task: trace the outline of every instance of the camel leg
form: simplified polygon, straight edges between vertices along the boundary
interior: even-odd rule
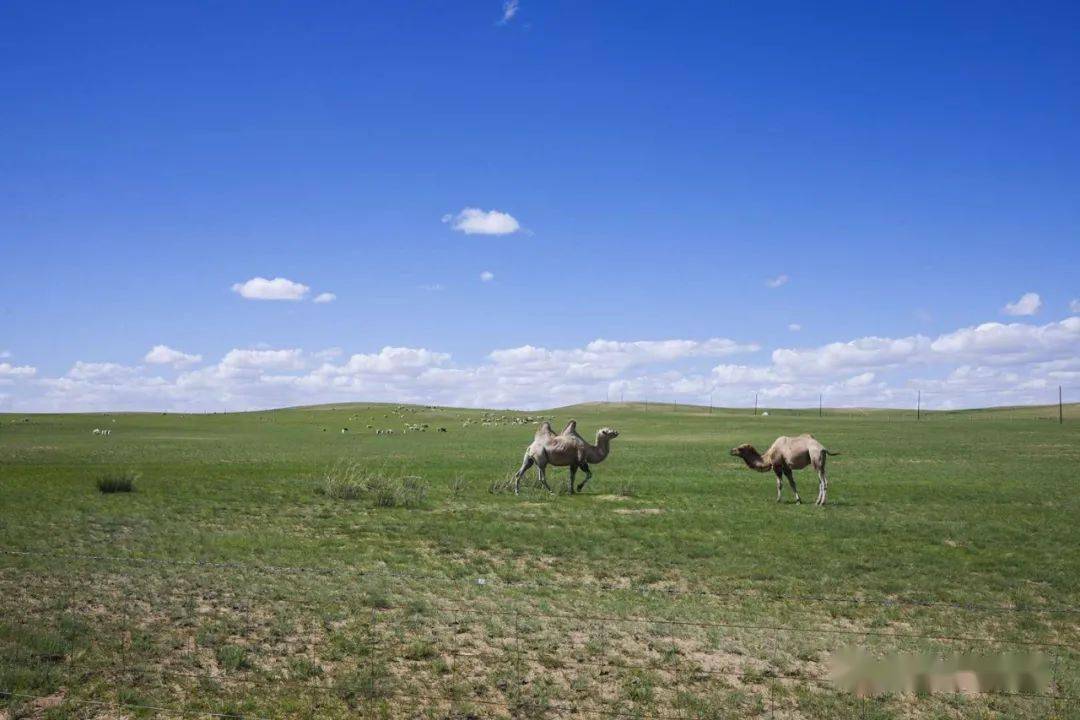
[[[553,492],[546,479],[546,463],[543,464],[537,463],[537,466],[539,478],[542,485],[549,493]]]
[[[577,465],[572,463],[569,467],[569,477],[568,494],[575,494],[575,481],[577,469]]]
[[[824,506],[826,496],[828,493],[828,475],[825,474],[825,456],[822,456],[818,461],[814,463],[814,470],[818,471],[818,504]]]
[[[533,459],[527,452],[524,457],[522,465],[515,475],[515,494],[519,494],[521,479],[526,471],[535,463]]]
[[[577,487],[577,491],[580,492],[588,481],[591,480],[592,474],[590,469],[587,463],[582,463],[580,467],[586,474],[585,478]]]
[[[801,498],[798,492],[795,480],[794,479],[792,469],[789,467],[784,467],[783,471],[795,496],[795,501],[797,504],[801,504]]]
[[[776,477],[776,485],[777,493],[776,502],[779,503],[781,502],[781,496],[783,477],[782,470],[780,466],[775,466],[773,467]]]

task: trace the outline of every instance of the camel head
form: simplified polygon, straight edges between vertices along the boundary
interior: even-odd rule
[[[745,458],[748,456],[757,455],[756,451],[750,443],[745,443],[730,450],[730,456]]]
[[[612,428],[608,427],[604,427],[599,430],[597,434],[598,440],[602,438],[603,439],[610,440],[619,437],[619,432]]]
[[[749,467],[760,472],[764,472],[771,469],[771,464],[766,462],[751,444],[746,443],[730,450],[730,455],[736,457],[740,457],[746,464]]]

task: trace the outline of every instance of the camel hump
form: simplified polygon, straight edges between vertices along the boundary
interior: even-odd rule
[[[576,427],[577,423],[575,419],[571,419],[568,423],[564,429],[561,434],[565,435],[572,433],[576,433]]]

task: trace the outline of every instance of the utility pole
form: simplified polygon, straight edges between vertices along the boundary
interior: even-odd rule
[[[710,392],[709,401],[709,413],[711,416],[713,409],[713,394],[714,393]]]
[[[1059,385],[1059,424],[1063,424],[1063,412],[1062,391],[1062,386]]]
[[[822,410],[823,394],[819,392],[819,418],[822,417]]]
[[[917,420],[921,420],[921,390],[919,390],[917,396]]]
[[[754,408],[753,413],[755,417],[757,415],[758,399],[758,393],[755,393]]]

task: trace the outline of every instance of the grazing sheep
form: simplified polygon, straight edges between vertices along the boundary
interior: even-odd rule
[[[92,430],[92,434],[98,435],[102,433],[101,429],[97,428],[95,428]]]

